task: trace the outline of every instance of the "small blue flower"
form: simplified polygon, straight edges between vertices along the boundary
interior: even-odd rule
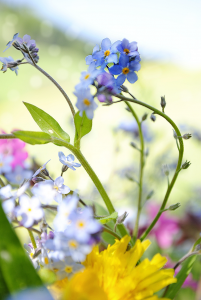
[[[12,168],[11,165],[11,161],[12,163],[13,157],[11,156],[3,156],[1,153],[0,155],[0,174],[5,173],[11,172]]]
[[[62,197],[63,193],[64,195],[69,193],[70,192],[70,188],[62,183],[64,183],[64,180],[62,176],[58,176],[60,177],[56,178],[54,182],[51,180],[46,180],[45,182],[41,182],[41,186],[43,184],[48,184],[52,186],[52,189],[56,191],[56,195],[55,193],[54,199],[57,203],[61,203],[62,201]]]
[[[101,71],[96,69],[95,62],[92,62],[89,66],[87,71],[85,71],[81,73],[81,78],[80,76],[81,83],[80,83],[77,85],[76,85],[75,89],[78,90],[83,88],[87,88],[90,84],[92,84],[94,80]]]
[[[30,180],[32,176],[33,172],[30,170],[26,170],[21,167],[22,166],[17,166],[14,171],[10,172],[11,173],[6,173],[5,176],[10,182],[16,184],[21,184],[26,178],[26,180]]]
[[[137,46],[137,42],[133,42],[129,43],[130,42],[126,39],[123,39],[121,43],[117,46],[118,51],[122,54],[124,54],[130,57],[134,57],[138,55],[139,56],[138,48]]]
[[[66,157],[63,152],[59,151],[61,152],[58,152],[59,160],[62,164],[67,166],[69,168],[73,170],[77,170],[74,168],[79,167],[81,166],[81,164],[74,162],[75,158],[72,154],[70,154]]]
[[[118,52],[117,47],[119,45],[120,41],[118,41],[113,44],[111,44],[111,42],[109,38],[106,38],[102,40],[101,46],[101,50],[96,52],[92,55],[93,59],[95,59],[99,61],[102,59],[103,59],[108,63],[117,63],[118,61],[118,57],[116,53]]]
[[[16,33],[13,37],[12,41],[9,41],[6,46],[8,47],[2,52],[4,52],[13,45],[13,43],[17,40],[19,33]]]
[[[88,119],[92,119],[94,115],[94,111],[98,106],[94,101],[94,99],[90,92],[90,89],[78,89],[80,90],[76,90],[74,93],[77,97],[76,107],[78,108],[80,112],[79,115],[82,116],[84,111],[85,111],[86,115],[87,115]]]
[[[99,50],[99,45],[96,45],[93,50],[92,55],[88,55],[85,59],[87,65],[89,65],[94,62],[95,63],[95,67],[97,67],[103,64],[104,60],[104,58],[96,59],[95,60],[94,56],[100,49]]]
[[[117,83],[118,85],[122,85],[125,81],[126,79],[131,83],[132,83],[136,82],[138,78],[135,72],[136,70],[137,72],[140,68],[140,64],[137,62],[133,61],[129,61],[129,57],[125,55],[121,55],[119,60],[119,64],[117,64],[113,66],[109,69],[110,73],[114,75],[119,75],[117,79]]]
[[[1,71],[6,72],[8,68],[12,70],[13,72],[14,70],[17,76],[18,74],[18,69],[19,69],[18,65],[18,61],[16,61],[10,56],[8,57],[0,57],[0,61],[4,64],[3,65],[1,69]]]

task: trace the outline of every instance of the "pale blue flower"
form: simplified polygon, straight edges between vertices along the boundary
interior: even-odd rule
[[[11,163],[13,159],[13,157],[11,156],[5,156],[0,153],[0,174],[5,173],[11,172],[12,170]]]
[[[82,72],[81,75],[80,80],[81,82],[77,85],[75,87],[76,90],[83,89],[81,88],[86,88],[91,84],[93,83],[96,78],[99,73],[100,75],[101,70],[97,70],[95,64],[95,62],[92,62],[89,66],[87,71]]]
[[[45,169],[47,164],[51,159],[49,160],[41,167],[33,174],[32,178],[36,176],[42,171]]]
[[[12,295],[5,299],[6,300],[41,300],[54,300],[54,299],[50,293],[47,288],[43,287],[39,287],[41,288],[32,288],[26,289],[18,293]]]
[[[41,208],[41,204],[38,198],[34,197],[30,198],[26,195],[23,195],[20,197],[19,204],[20,205],[15,208],[15,212],[16,216],[21,216],[22,218],[22,220],[20,222],[23,226],[27,228],[31,227],[34,223],[40,221],[44,215],[43,209]]]
[[[69,168],[73,170],[77,170],[74,168],[79,167],[81,166],[81,164],[74,162],[75,158],[72,154],[70,154],[66,157],[63,152],[59,151],[61,152],[58,152],[59,160],[62,164],[67,166]]]
[[[46,183],[46,181],[42,182],[40,182],[34,185],[34,187],[32,189],[32,193],[43,203],[48,205],[55,197],[57,193],[56,189],[53,189],[53,188],[52,184]]]
[[[82,89],[77,90],[73,93],[76,95],[77,99],[76,106],[80,112],[79,115],[82,116],[84,111],[85,111],[86,115],[87,115],[88,119],[92,119],[94,115],[94,111],[98,106],[94,101],[94,99],[90,92],[90,89],[86,89],[82,88]]]
[[[4,52],[13,45],[13,43],[17,40],[19,33],[15,33],[17,34],[14,34],[12,41],[9,41],[6,46],[8,47],[2,52]]]
[[[30,170],[23,169],[21,166],[18,166],[14,169],[15,170],[9,173],[6,173],[5,176],[9,181],[10,182],[14,184],[20,184],[25,180],[30,180],[32,176],[33,172]]]
[[[5,72],[4,73],[6,72],[8,68],[13,71],[15,71],[16,75],[18,75],[18,68],[19,70],[18,63],[21,61],[16,61],[10,56],[8,57],[0,57],[0,61],[4,64],[3,65],[1,69],[1,71]]]
[[[116,53],[118,52],[117,47],[119,45],[120,41],[118,41],[113,44],[111,44],[111,42],[109,38],[106,38],[102,40],[101,46],[101,50],[94,53],[93,55],[93,59],[99,60],[104,59],[106,63],[117,63],[118,61],[118,57]]]
[[[54,182],[50,180],[48,180],[44,182],[40,183],[43,184],[48,184],[52,186],[52,189],[56,191],[56,193],[54,197],[54,199],[57,203],[61,203],[62,201],[62,195],[64,194],[68,194],[70,192],[70,188],[62,183],[64,183],[64,180],[62,176],[58,176],[60,177],[56,178]]]
[[[137,42],[133,42],[129,43],[130,42],[126,39],[123,39],[119,45],[117,47],[118,50],[121,54],[126,55],[130,57],[140,56],[139,55],[138,49],[137,45]]]

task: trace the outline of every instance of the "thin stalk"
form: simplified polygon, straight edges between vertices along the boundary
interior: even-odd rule
[[[0,139],[18,139],[12,134],[0,134]]]
[[[141,148],[139,149],[140,153],[140,164],[139,171],[140,169],[139,178],[139,182],[138,187],[139,185],[138,203],[138,207],[136,220],[133,232],[133,241],[135,242],[138,236],[139,224],[140,215],[141,211],[142,194],[143,186],[143,177],[144,159],[144,140],[142,131],[141,124],[137,115],[132,107],[129,103],[130,102],[125,101],[125,102],[136,121],[138,126]]]
[[[70,99],[66,93],[62,88],[57,82],[54,78],[52,78],[49,74],[36,64],[34,64],[36,65],[30,64],[34,67],[44,75],[50,80],[51,80],[53,84],[57,87],[62,94],[66,100],[71,110],[71,111],[74,119],[75,112],[74,108]]]
[[[183,139],[179,139],[180,148],[179,149],[179,155],[176,169],[173,177],[166,192],[164,199],[158,213],[150,225],[144,233],[143,233],[140,238],[142,242],[143,241],[155,225],[162,213],[162,212],[165,208],[169,197],[173,187],[175,183],[179,173],[179,171],[181,168],[182,161],[184,149]],[[116,95],[117,99],[118,98],[122,100],[116,102],[127,101],[132,102],[140,105],[146,107],[157,114],[163,117],[167,122],[171,124],[177,135],[177,136],[181,136],[181,134],[178,128],[171,118],[170,118],[165,114],[159,110],[146,103],[140,101],[136,99],[132,99],[125,97],[121,95]]]
[[[28,231],[31,241],[32,244],[34,249],[38,248],[37,247],[34,237],[33,232],[32,234],[32,230],[28,229]]]
[[[0,176],[0,186],[3,187],[5,186],[5,184],[3,180],[2,180]]]
[[[121,239],[121,235],[120,237],[116,232],[112,231],[109,227],[103,226],[103,231],[108,233],[112,235],[119,240]]]

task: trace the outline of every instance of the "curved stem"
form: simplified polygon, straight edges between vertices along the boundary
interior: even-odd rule
[[[115,232],[110,229],[110,228],[103,225],[103,231],[108,233],[112,235],[119,240],[122,238]]]
[[[160,217],[162,213],[162,212],[165,208],[169,197],[173,187],[175,183],[179,173],[179,171],[181,168],[182,161],[184,149],[183,139],[179,139],[179,144],[180,144],[178,161],[176,169],[173,177],[166,192],[164,199],[158,213],[150,225],[146,230],[140,237],[141,241],[144,240],[149,233],[152,229]],[[132,99],[125,97],[121,95],[116,95],[117,98],[122,99],[118,102],[125,101],[127,101],[135,103],[148,108],[149,109],[153,111],[157,114],[161,116],[165,119],[171,124],[177,135],[177,136],[181,136],[181,134],[178,128],[174,122],[164,113],[148,104],[140,101],[136,99]]]
[[[37,65],[36,64],[34,65],[30,64],[33,66],[38,70],[50,80],[52,81],[52,82],[59,90],[63,95],[67,102],[71,110],[73,117],[74,119],[75,112],[74,108],[70,99],[66,93],[58,83],[45,71],[40,67]]]
[[[142,131],[141,124],[137,115],[132,107],[129,103],[130,102],[125,101],[125,102],[136,121],[138,126],[140,141],[141,145],[140,152],[140,167],[139,182],[139,186],[138,205],[137,215],[135,225],[133,232],[133,237],[134,243],[136,240],[138,235],[139,225],[139,221],[141,210],[142,195],[143,181],[143,177],[144,159],[144,140]],[[131,93],[130,95],[132,96]]]

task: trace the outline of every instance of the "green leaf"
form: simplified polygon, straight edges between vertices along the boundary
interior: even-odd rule
[[[176,278],[177,278],[177,282],[173,284],[170,285],[168,289],[166,294],[165,295],[166,298],[174,299],[175,296],[180,289],[188,275],[190,274],[192,267],[197,257],[197,255],[193,255],[187,259],[186,260],[183,264],[183,265],[181,269],[177,275]]]
[[[76,129],[74,143],[75,147],[79,148],[81,138],[90,132],[92,128],[92,120],[87,118],[86,114],[87,113],[83,112],[83,117],[79,116],[79,111],[75,114],[74,119],[75,127]]]
[[[56,120],[44,111],[33,105],[28,103],[24,102],[24,104],[27,108],[35,121],[41,129],[44,132],[54,137],[56,137],[64,140],[68,142],[70,142],[70,138],[68,134],[64,131]]]
[[[8,290],[12,293],[25,288],[32,287],[38,287],[43,285],[42,281],[38,275],[32,263],[22,247],[20,242],[16,234],[8,220],[0,203],[0,266],[0,277],[4,277],[3,278],[0,283],[1,288],[5,294]],[[1,287],[2,282],[4,284],[4,288]]]
[[[118,214],[119,213],[115,212],[110,215],[103,218],[98,219],[98,221],[102,224],[108,223],[109,222],[113,220],[116,220],[117,216],[118,218]]]
[[[51,138],[48,134],[43,132],[25,131],[14,131],[13,134],[14,135],[21,140],[27,143],[32,145],[39,144],[45,144],[51,142]]]

